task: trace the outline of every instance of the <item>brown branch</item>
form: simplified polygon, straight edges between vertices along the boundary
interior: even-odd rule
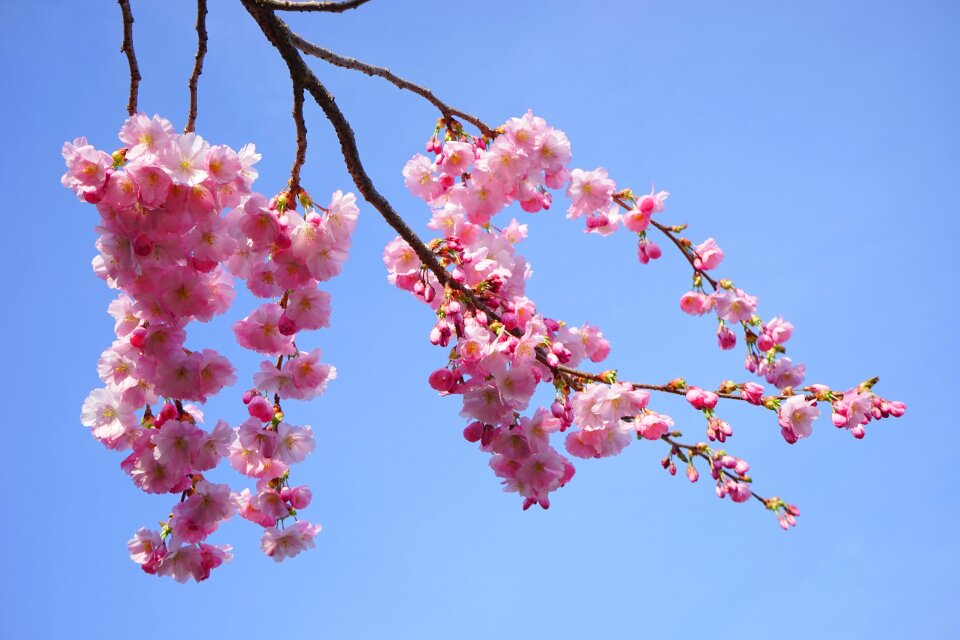
[[[375,76],[383,78],[402,90],[406,90],[421,96],[439,110],[448,127],[452,118],[458,118],[476,127],[484,136],[491,138],[496,136],[494,129],[478,118],[448,105],[435,96],[431,90],[396,75],[386,68],[372,65],[353,58],[342,56],[308,41],[297,34],[287,30],[287,35],[295,46],[303,52],[321,59],[338,67],[359,71],[369,76]]]
[[[127,107],[128,115],[133,116],[137,111],[139,81],[142,79],[139,69],[134,49],[133,38],[133,26],[134,20],[130,6],[129,0],[117,0],[121,10],[123,19],[123,39],[120,51],[126,54],[129,68],[130,80],[129,95]]]
[[[295,199],[301,191],[300,180],[300,172],[306,158],[307,144],[307,130],[303,114],[304,96],[304,88],[300,82],[294,79],[293,85],[294,95],[294,104],[292,114],[296,125],[297,137],[297,148],[295,160],[291,170],[290,187],[290,192]]]
[[[197,114],[197,90],[199,78],[202,72],[204,59],[207,49],[207,42],[208,36],[205,24],[207,9],[207,0],[197,0],[197,17],[196,28],[198,39],[198,44],[193,71],[189,81],[190,103],[188,118],[184,131],[186,133],[194,131]]]
[[[348,10],[355,9],[370,1],[368,0],[345,0],[340,2],[324,1],[306,1],[296,2],[288,0],[259,0],[259,4],[264,7],[275,10],[301,12],[320,12],[341,13]]]

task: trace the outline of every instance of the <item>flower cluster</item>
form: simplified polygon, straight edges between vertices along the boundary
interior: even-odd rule
[[[619,454],[633,439],[666,441],[672,447],[663,467],[675,474],[674,456],[688,463],[687,477],[696,482],[695,456],[708,460],[718,495],[740,503],[753,496],[746,462],[703,444],[687,445],[674,441],[673,418],[649,408],[650,389],[684,395],[692,407],[705,415],[709,440],[725,441],[734,430],[714,413],[720,398],[732,398],[780,412],[781,425],[797,416],[796,437],[805,436],[807,409],[795,407],[791,388],[803,382],[804,368],[778,356],[792,333],[793,325],[778,317],[763,324],[755,314],[757,300],[725,280],[709,295],[701,287],[707,272],[721,264],[725,254],[712,237],[697,246],[675,235],[683,228],[662,226],[651,218],[664,210],[669,193],[655,190],[644,196],[618,190],[604,169],[567,171],[571,151],[565,135],[529,113],[497,128],[492,138],[468,136],[456,122],[440,123],[426,146],[432,157],[416,154],[402,170],[408,189],[428,203],[433,214],[427,226],[442,235],[426,245],[435,263],[398,236],[385,247],[384,258],[389,282],[427,304],[437,315],[429,336],[430,343],[449,349],[447,365],[429,374],[429,385],[442,395],[460,395],[463,416],[469,420],[463,436],[491,455],[490,465],[507,490],[521,494],[524,509],[536,504],[548,508],[549,494],[574,477],[574,465],[551,445],[550,434],[566,431],[565,448],[575,458],[600,458]],[[682,378],[660,386],[618,382],[614,371],[591,374],[574,369],[582,361],[601,362],[611,349],[600,331],[587,323],[578,328],[545,316],[524,293],[531,268],[515,248],[528,235],[528,226],[514,219],[499,229],[492,218],[513,201],[530,213],[549,208],[554,198],[549,190],[564,187],[570,200],[567,218],[586,217],[586,232],[607,235],[622,227],[639,235],[638,258],[645,264],[663,253],[646,234],[651,225],[665,231],[684,252],[695,272],[695,290],[683,296],[680,308],[695,315],[715,310],[720,326],[717,339],[724,350],[733,347],[737,339],[726,323],[742,323],[750,350],[749,367],[785,393],[764,397],[764,388],[755,382],[725,382],[715,392],[689,385]],[[819,398],[834,401],[835,424],[861,425],[868,405],[893,416],[903,405],[879,399],[867,391],[862,399],[820,388]],[[782,523],[794,524],[799,511],[776,498],[761,499]],[[552,385],[555,401],[525,417],[539,384]],[[447,124],[442,143],[439,132]]]
[[[199,581],[231,556],[229,545],[211,546],[204,540],[236,512],[267,527],[261,546],[267,554],[279,560],[309,546],[320,527],[301,521],[281,532],[275,528],[310,502],[309,489],[288,487],[289,465],[302,460],[313,448],[312,430],[284,423],[280,398],[310,399],[323,391],[336,370],[319,362],[320,351],[300,352],[295,347],[296,332],[329,325],[330,297],[316,286],[341,271],[358,211],[352,195],[336,192],[329,207],[318,211],[305,193],[283,193],[271,201],[252,191],[259,156],[251,144],[237,152],[224,145],[211,145],[194,133],[176,134],[167,119],[136,114],[124,123],[119,136],[125,146],[111,155],[96,149],[82,137],[62,147],[67,169],[61,182],[100,212],[94,272],[120,294],[109,306],[117,338],[99,359],[98,372],[105,386],[90,393],[82,408],[81,421],[106,448],[131,451],[120,465],[138,487],[148,493],[180,493],[181,499],[159,531],[140,529],[129,544],[131,556],[146,572]],[[186,327],[194,320],[205,322],[225,312],[234,300],[234,277],[245,280],[253,295],[281,300],[264,304],[233,326],[239,344],[279,360],[264,363],[254,380],[257,387],[243,395],[251,418],[235,430],[221,420],[208,432],[199,426],[204,417],[198,406],[237,380],[228,358],[213,350],[186,347]],[[202,476],[226,458],[241,472],[258,480],[258,494],[232,492],[228,485],[211,483]],[[295,198],[308,210],[305,216],[297,215]]]
[[[785,344],[793,334],[794,326],[779,315],[765,322],[756,314],[758,299],[726,279],[717,280],[707,274],[722,263],[725,254],[713,237],[696,245],[679,235],[686,225],[668,226],[652,221],[652,214],[662,212],[668,193],[663,191],[637,197],[630,189],[619,190],[602,167],[591,171],[573,169],[567,193],[571,200],[568,219],[587,215],[587,231],[607,235],[622,226],[639,235],[638,259],[644,264],[662,255],[659,247],[647,238],[647,230],[652,224],[679,248],[693,269],[693,289],[680,297],[680,309],[693,316],[715,313],[718,322],[717,343],[722,350],[735,348],[738,336],[729,326],[740,324],[747,350],[745,367],[781,391],[780,397],[762,398],[763,388],[755,383],[724,383],[720,390],[739,391],[742,399],[778,411],[783,438],[791,444],[812,433],[811,423],[819,416],[818,401],[829,401],[833,406],[833,421],[837,427],[846,427],[857,439],[865,436],[864,425],[872,419],[903,415],[905,404],[876,396],[869,381],[852,390],[841,393],[821,384],[812,384],[802,388],[808,395],[794,395],[794,388],[802,385],[806,376],[806,367],[785,356]],[[687,391],[687,398],[695,408],[704,410],[708,420],[707,433],[711,440],[723,440],[732,433],[728,424],[716,418],[712,410],[716,402],[707,391],[707,407],[699,394]]]

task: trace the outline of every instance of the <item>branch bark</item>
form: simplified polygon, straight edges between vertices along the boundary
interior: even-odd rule
[[[345,0],[340,2],[324,1],[306,1],[296,2],[288,0],[259,0],[259,4],[264,7],[276,10],[296,12],[320,12],[341,13],[351,9],[355,9],[367,3],[370,0]]]
[[[121,51],[126,54],[129,68],[130,78],[129,96],[127,107],[128,115],[133,116],[137,111],[139,81],[142,79],[139,69],[134,49],[133,38],[133,28],[134,20],[130,6],[129,0],[117,0],[122,13],[123,23],[123,37]]]
[[[199,78],[202,72],[204,59],[207,51],[207,42],[208,36],[205,24],[207,12],[207,0],[197,0],[197,16],[196,29],[198,37],[198,44],[193,71],[188,84],[190,95],[190,104],[187,122],[184,131],[186,133],[194,131],[197,114],[198,101],[197,92]]]

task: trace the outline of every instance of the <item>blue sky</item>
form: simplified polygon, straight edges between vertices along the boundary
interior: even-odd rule
[[[95,212],[59,186],[61,143],[80,135],[110,150],[125,114],[127,76],[116,3],[7,2],[0,5],[2,118],[8,125],[0,191],[8,197],[6,343],[8,523],[0,529],[0,635],[7,638],[220,636],[368,638],[605,637],[893,637],[957,638],[958,507],[952,440],[960,423],[951,407],[960,316],[954,278],[960,168],[958,4],[947,2],[463,2],[375,0],[350,14],[290,16],[303,36],[427,84],[448,102],[494,123],[532,109],[571,137],[575,167],[605,166],[620,185],[646,190],[652,182],[672,193],[664,220],[690,223],[693,240],[715,236],[728,254],[720,272],[760,297],[763,315],[783,314],[798,327],[789,347],[814,379],[842,388],[879,374],[879,393],[907,402],[907,417],[870,426],[866,440],[857,442],[822,418],[812,439],[787,447],[769,413],[740,406],[722,408],[737,433],[726,448],[750,460],[757,489],[800,504],[799,527],[785,534],[763,508],[717,500],[709,484],[668,477],[659,467],[660,444],[638,442],[614,459],[579,462],[576,480],[555,494],[551,510],[522,512],[516,495],[502,493],[485,456],[463,441],[457,400],[436,398],[425,379],[445,355],[427,343],[430,312],[387,284],[379,255],[394,233],[365,205],[345,274],[331,283],[333,326],[308,338],[341,373],[323,399],[286,408],[293,422],[314,425],[319,449],[294,472],[315,490],[308,517],[325,525],[315,550],[278,566],[257,550],[258,528],[235,519],[213,537],[234,545],[236,559],[203,584],[182,586],[145,575],[127,558],[125,543],[133,531],[166,515],[170,498],[142,495],[79,423],[80,404],[97,382],[95,360],[112,339],[111,294],[92,273]],[[745,377],[740,356],[715,349],[711,321],[681,315],[676,303],[689,281],[688,268],[674,252],[644,268],[629,237],[585,237],[559,204],[547,214],[515,214],[531,226],[523,251],[535,268],[528,292],[550,316],[599,324],[614,346],[608,363],[629,379],[659,382],[681,375],[702,387]],[[285,182],[294,151],[288,72],[237,2],[212,2],[197,131],[211,142],[259,147],[260,190],[275,193]],[[313,65],[353,124],[368,172],[397,209],[422,233],[429,211],[402,186],[401,167],[430,134],[437,114],[419,99],[378,80],[317,64]],[[139,105],[183,125],[194,45],[192,2],[134,2],[136,48],[144,77]],[[240,384],[209,405],[209,414],[237,422],[243,410],[237,399],[258,359],[233,346],[228,324],[254,306],[242,295],[227,317],[191,330],[191,343],[221,349],[239,365]],[[323,114],[307,106],[310,147],[303,183],[317,195],[351,187]],[[702,425],[696,413],[669,397],[656,401],[693,440]]]

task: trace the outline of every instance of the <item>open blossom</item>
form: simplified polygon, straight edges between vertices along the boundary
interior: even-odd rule
[[[328,383],[336,378],[337,372],[335,367],[318,362],[322,352],[318,348],[310,352],[300,352],[298,356],[287,361],[283,367],[283,372],[288,376],[292,384],[284,386],[282,397],[309,400],[323,393]]]
[[[795,395],[782,402],[779,411],[779,423],[783,431],[784,436],[789,442],[791,435],[794,440],[808,437],[812,432],[812,423],[820,414],[815,400],[806,400],[803,395]]]
[[[723,291],[712,295],[717,315],[724,320],[733,323],[745,322],[751,319],[756,309],[757,303],[757,298],[746,293],[740,289],[737,289],[733,292]]]
[[[268,355],[288,354],[292,352],[293,338],[289,335],[282,334],[279,329],[279,324],[283,309],[276,303],[267,303],[260,306],[252,313],[243,319],[234,323],[233,330],[239,343],[242,347]]]
[[[156,114],[151,118],[142,113],[138,113],[131,116],[123,125],[119,133],[120,140],[126,144],[128,149],[126,157],[130,161],[153,158],[165,147],[174,131],[170,122]]]
[[[701,292],[689,291],[682,295],[680,299],[680,307],[683,312],[692,315],[702,315],[708,311],[712,306],[713,299]]]
[[[92,428],[93,435],[109,448],[123,448],[125,434],[136,426],[136,420],[132,408],[122,400],[120,396],[108,389],[95,389],[88,396],[83,405],[81,413],[81,424]]]
[[[609,179],[607,172],[604,168],[598,168],[592,171],[584,171],[580,169],[573,169],[570,174],[570,183],[567,190],[567,195],[572,201],[567,213],[567,218],[575,218],[609,206],[616,186],[613,180]]]
[[[720,264],[724,257],[724,253],[713,238],[709,238],[695,248],[695,254],[694,267],[705,271],[713,269]]]
[[[408,190],[415,195],[429,202],[435,199],[444,191],[444,187],[434,173],[436,168],[430,160],[421,154],[417,154],[407,162],[403,170],[404,183]]]
[[[276,447],[271,457],[290,465],[302,462],[315,448],[314,436],[310,426],[297,427],[281,421],[277,428]]]
[[[664,414],[660,414],[652,411],[647,411],[635,421],[636,432],[646,439],[651,440],[657,440],[668,433],[674,425],[672,418]]]
[[[314,537],[321,531],[320,525],[315,525],[301,519],[282,531],[274,527],[266,528],[261,540],[261,548],[264,553],[278,563],[287,558],[296,556],[302,551],[315,547]]]

